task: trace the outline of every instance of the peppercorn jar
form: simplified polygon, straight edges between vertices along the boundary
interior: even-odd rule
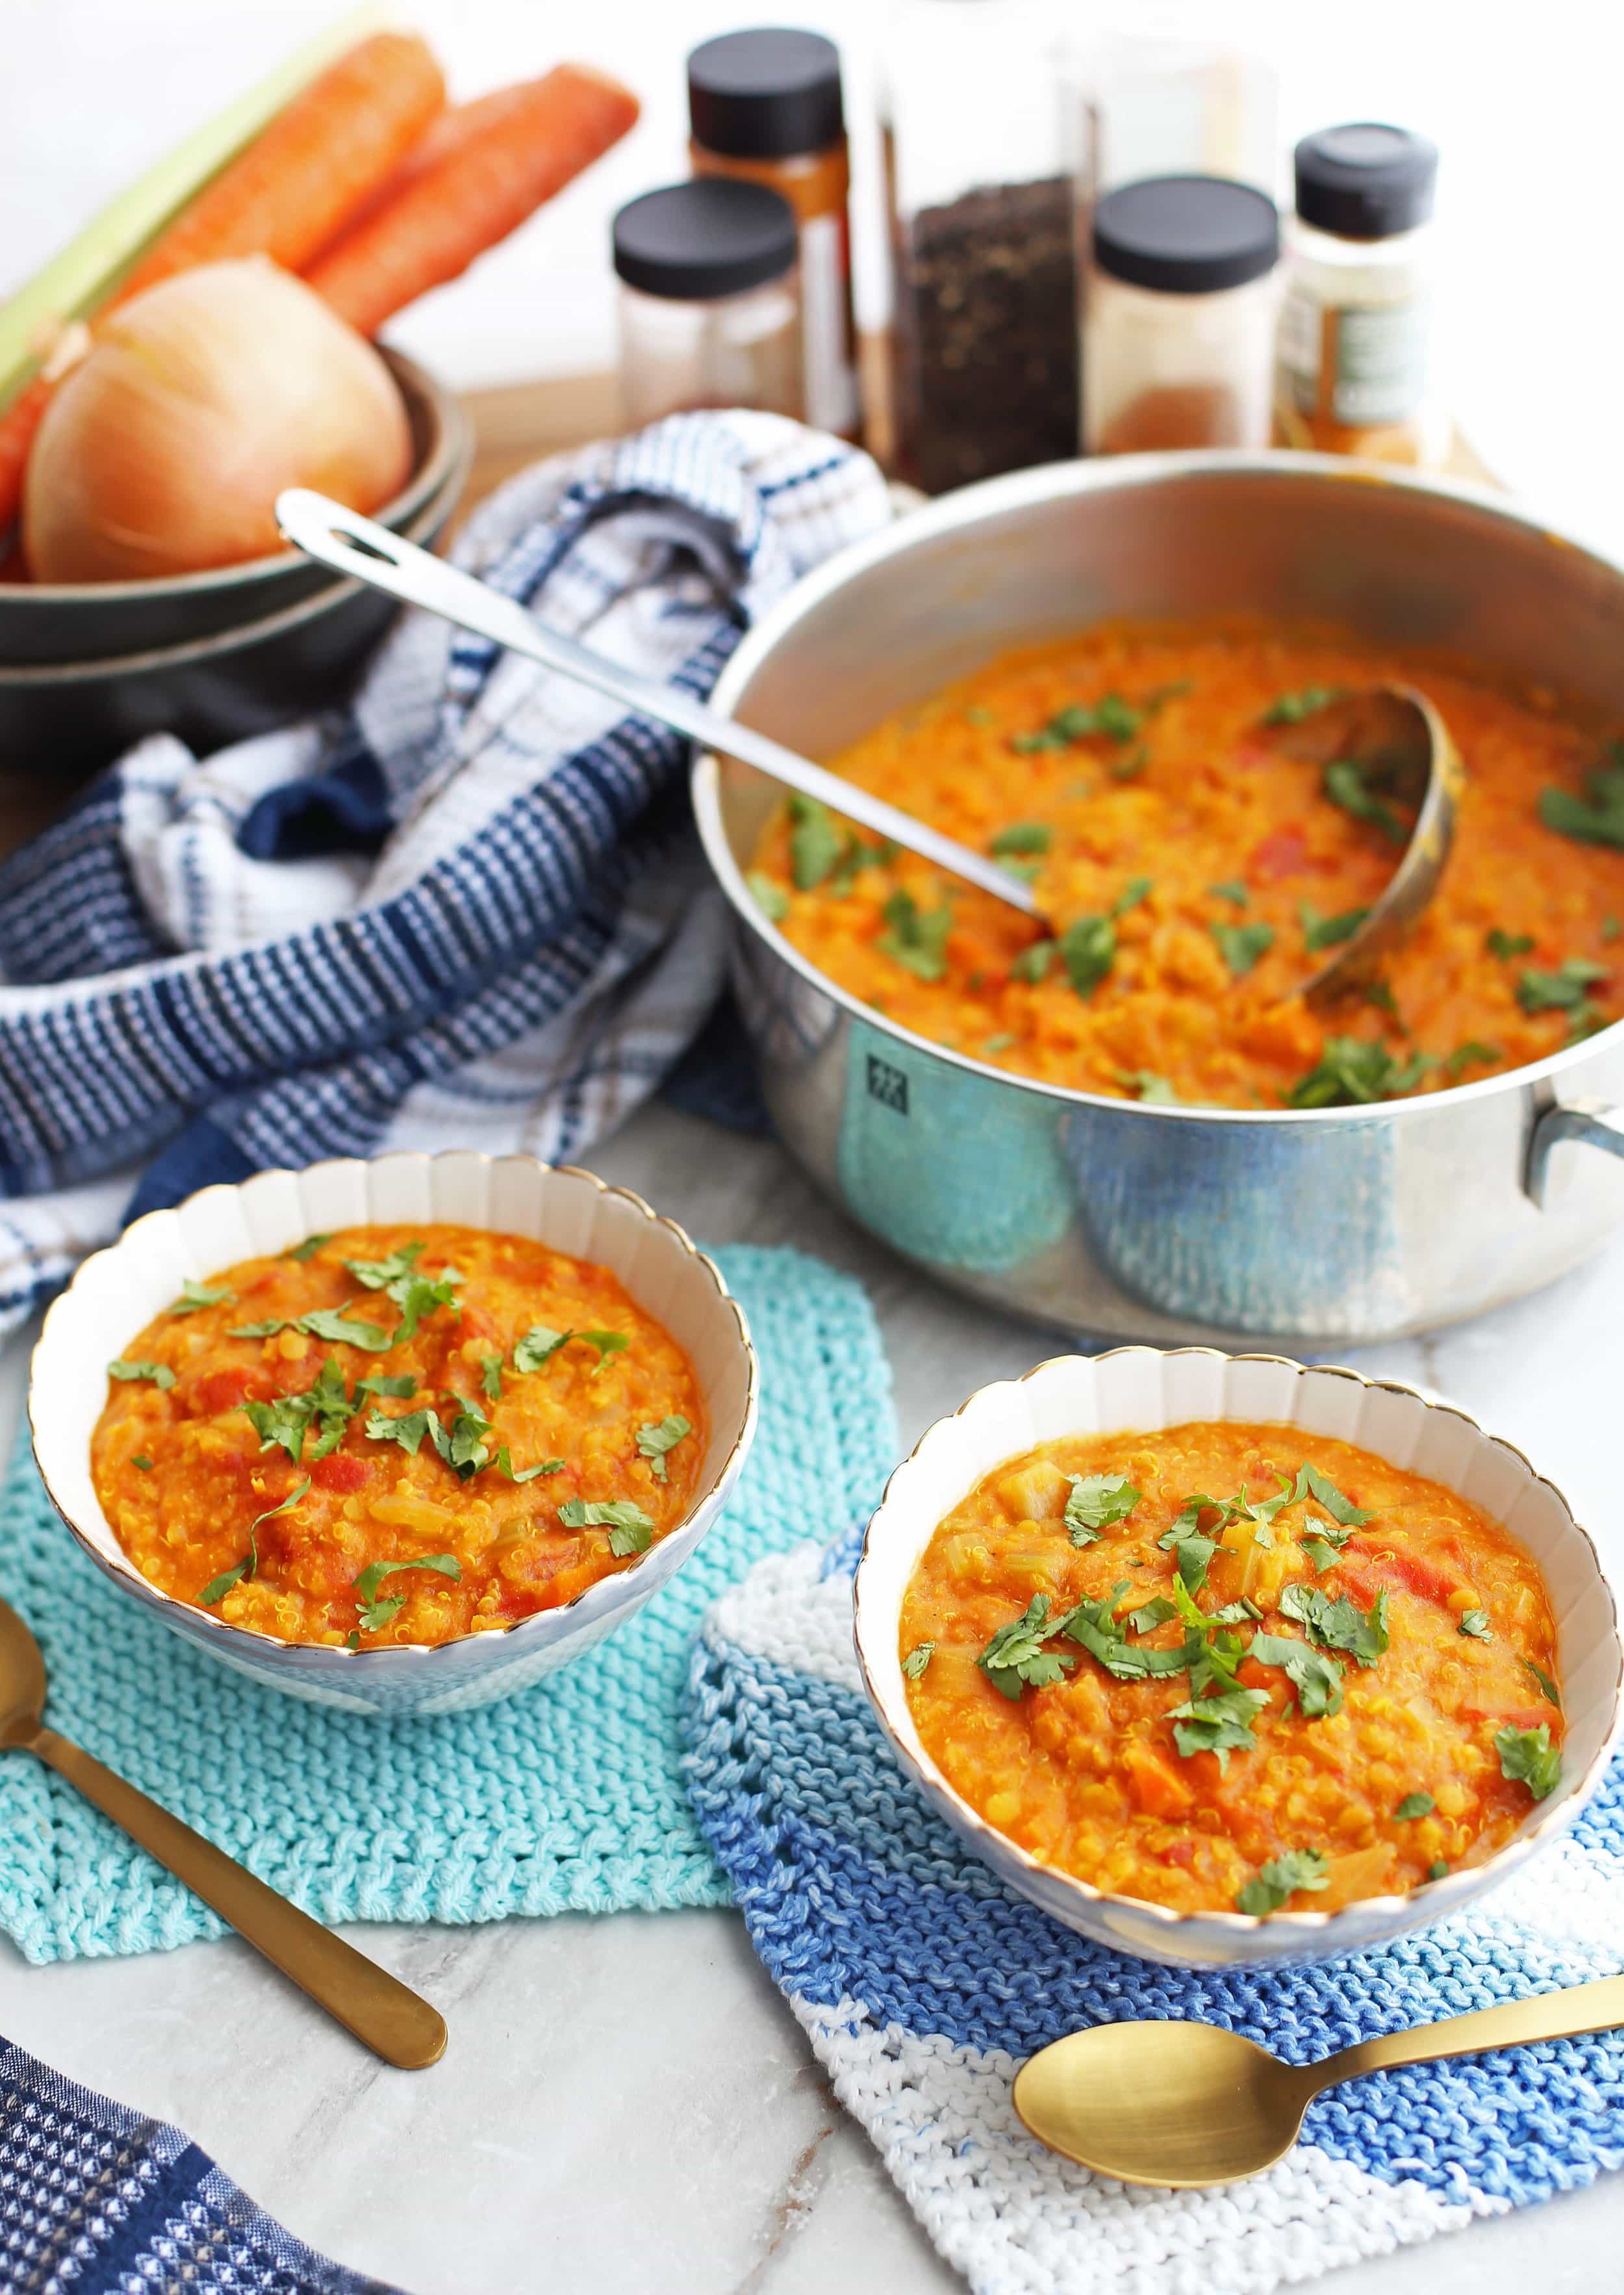
[[[727,177],[706,177],[647,193],[621,208],[613,223],[613,260],[620,282],[622,412],[632,428],[686,410],[740,406],[804,417],[804,393],[796,214],[786,200],[763,185]]]
[[[1211,446],[1265,446],[1270,437],[1279,219],[1272,200],[1253,187],[1228,178],[1190,175],[1147,178],[1108,192],[1095,207],[1090,261],[1085,280],[1082,340],[1085,452],[1103,453]]]
[[[1053,18],[1044,0],[901,0],[893,19],[883,77],[882,110],[893,266],[892,390],[896,474],[931,493],[1075,453],[1078,421],[1073,97]]]

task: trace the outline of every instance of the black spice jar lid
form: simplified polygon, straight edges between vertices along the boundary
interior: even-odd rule
[[[1094,211],[1093,258],[1100,270],[1126,282],[1168,293],[1201,294],[1233,289],[1268,274],[1278,260],[1279,221],[1274,202],[1261,191],[1232,179],[1191,174],[1148,178],[1120,186],[1102,198]]]
[[[613,265],[621,280],[649,295],[681,300],[710,300],[744,291],[783,275],[797,259],[796,218],[788,201],[766,186],[728,177],[703,177],[646,193],[620,208],[613,222]]]
[[[745,159],[785,158],[820,151],[839,141],[845,133],[839,55],[834,44],[819,34],[791,29],[758,29],[722,35],[696,46],[687,60],[690,116],[693,135],[703,148]]]
[[[1334,127],[1306,137],[1294,149],[1296,210],[1302,222],[1336,237],[1373,241],[1418,228],[1433,212],[1439,153],[1435,145],[1424,137],[1389,125],[1364,121]]]

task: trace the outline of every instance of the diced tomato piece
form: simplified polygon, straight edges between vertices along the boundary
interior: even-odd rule
[[[1149,1816],[1163,1817],[1180,1814],[1190,1806],[1192,1796],[1188,1786],[1163,1755],[1141,1740],[1130,1740],[1124,1750],[1124,1763],[1132,1796],[1139,1809]]]
[[[1193,1866],[1195,1857],[1195,1843],[1187,1838],[1171,1843],[1159,1853],[1159,1858],[1164,1865],[1179,1866],[1188,1870]]]
[[[1459,1719],[1469,1721],[1491,1721],[1498,1727],[1508,1727],[1519,1730],[1537,1728],[1542,1722],[1549,1723],[1554,1718],[1553,1710],[1547,1705],[1507,1711],[1486,1708],[1473,1704],[1463,1704],[1458,1709]]]
[[[1266,883],[1277,881],[1302,872],[1308,860],[1307,835],[1300,825],[1288,824],[1269,832],[1254,846],[1247,869]]]
[[[1422,1556],[1409,1551],[1395,1551],[1363,1557],[1359,1566],[1339,1564],[1337,1576],[1342,1590],[1363,1607],[1370,1606],[1378,1590],[1403,1589],[1446,1607],[1463,1587],[1462,1578]]]
[[[333,1452],[314,1464],[310,1470],[312,1482],[315,1486],[331,1491],[352,1494],[363,1488],[372,1474],[371,1462],[355,1455],[339,1450]]]
[[[209,1372],[199,1380],[194,1391],[200,1416],[218,1415],[238,1408],[249,1396],[251,1375],[248,1367],[230,1366]]]
[[[1268,1690],[1273,1685],[1274,1676],[1261,1662],[1247,1655],[1236,1670],[1236,1678],[1243,1687]]]

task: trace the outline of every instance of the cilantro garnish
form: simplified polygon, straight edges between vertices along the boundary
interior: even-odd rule
[[[480,1357],[483,1392],[487,1399],[494,1401],[501,1399],[502,1390],[502,1360],[500,1353],[486,1353]]]
[[[403,1246],[382,1260],[375,1261],[349,1260],[343,1264],[366,1289],[388,1290],[389,1286],[412,1276],[415,1270],[415,1264],[427,1246],[421,1240],[414,1240]]]
[[[1440,1858],[1435,1860],[1428,1868],[1426,1877],[1429,1882],[1436,1881],[1447,1876],[1449,1869],[1447,1860]]]
[[[673,1413],[659,1422],[639,1427],[635,1434],[639,1452],[650,1461],[650,1470],[656,1479],[665,1482],[668,1479],[667,1453],[692,1432],[691,1424],[683,1417]]]
[[[1044,1651],[1041,1645],[1051,1629],[1046,1624],[1051,1605],[1048,1594],[1035,1594],[1024,1614],[996,1630],[977,1661],[992,1685],[1011,1702],[1018,1701],[1024,1686],[1044,1687],[1061,1680],[1075,1662],[1067,1656]]]
[[[134,1456],[131,1463],[140,1471],[148,1472],[152,1470],[154,1462],[150,1456],[141,1453]]]
[[[1322,786],[1326,798],[1358,821],[1375,828],[1395,844],[1408,843],[1408,832],[1395,810],[1370,787],[1365,766],[1351,759],[1340,759],[1326,763],[1322,771]]]
[[[332,1233],[314,1234],[282,1253],[281,1256],[286,1259],[301,1262],[308,1262],[321,1249],[333,1239]]]
[[[437,1415],[430,1419],[429,1433],[441,1458],[465,1481],[491,1462],[492,1455],[483,1439],[492,1432],[492,1423],[472,1402],[454,1393],[446,1398],[458,1406],[449,1430]]]
[[[788,894],[772,880],[759,871],[751,871],[746,875],[746,884],[755,903],[769,920],[775,924],[781,922],[788,912],[789,902]]]
[[[945,902],[933,911],[921,911],[912,894],[900,888],[886,902],[881,915],[887,928],[874,943],[878,951],[926,982],[937,982],[947,973],[946,941],[954,923],[951,905]]]
[[[1261,1632],[1253,1637],[1246,1654],[1262,1664],[1275,1666],[1284,1671],[1296,1690],[1299,1706],[1305,1719],[1334,1717],[1343,1704],[1342,1669],[1337,1662],[1302,1640]]]
[[[1236,1895],[1236,1908],[1243,1913],[1259,1917],[1279,1909],[1294,1892],[1320,1891],[1328,1885],[1328,1861],[1323,1852],[1310,1849],[1289,1850],[1265,1866]]]
[[[1040,731],[1011,736],[1010,748],[1021,754],[1058,749],[1096,736],[1124,746],[1138,735],[1147,713],[1114,693],[1107,693],[1095,705],[1071,705],[1056,713]]]
[[[1525,934],[1511,935],[1497,926],[1489,929],[1485,936],[1485,948],[1488,953],[1499,960],[1506,960],[1531,951],[1536,944],[1533,935]]]
[[[988,850],[992,856],[1045,854],[1050,850],[1053,832],[1047,824],[1031,821],[1017,821],[1008,825],[995,832],[989,842]]]
[[[1073,988],[1080,996],[1088,997],[1110,971],[1116,951],[1115,927],[1108,917],[1085,916],[1073,922],[1054,943]]]
[[[877,847],[862,844],[853,833],[847,833],[839,859],[828,879],[828,890],[833,896],[843,898],[848,894],[857,876],[866,868],[886,864],[896,858],[899,848],[888,839]]]
[[[495,1463],[499,1471],[508,1479],[516,1484],[521,1484],[541,1476],[547,1476],[562,1470],[567,1462],[561,1458],[550,1458],[522,1470],[515,1470],[512,1466],[509,1446],[504,1443],[498,1446],[495,1455]]]
[[[1177,1605],[1164,1597],[1157,1596],[1131,1613],[1128,1621],[1136,1632],[1142,1634],[1149,1632],[1178,1614]]]
[[[1605,762],[1585,773],[1583,798],[1565,789],[1552,788],[1540,792],[1538,814],[1544,826],[1572,840],[1624,849],[1624,742],[1610,742],[1604,752]]]
[[[1273,927],[1261,921],[1247,925],[1211,922],[1208,927],[1232,976],[1242,977],[1250,973],[1261,958],[1273,944],[1275,937]]]
[[[1536,1729],[1516,1729],[1508,1725],[1497,1731],[1493,1741],[1499,1759],[1502,1776],[1509,1781],[1524,1781],[1534,1801],[1544,1800],[1555,1788],[1560,1777],[1561,1760],[1559,1751],[1550,1744],[1549,1726],[1542,1722]]]
[[[619,1558],[646,1550],[650,1544],[655,1525],[650,1516],[632,1501],[588,1501],[576,1499],[564,1502],[557,1508],[560,1523],[566,1527],[608,1526],[610,1552]]]
[[[1052,939],[1037,942],[1018,952],[1010,964],[1011,977],[1034,984],[1040,983],[1046,977],[1058,944]]]
[[[574,1338],[596,1348],[600,1364],[611,1354],[626,1351],[631,1344],[629,1335],[615,1329],[583,1329],[573,1333]]]
[[[1083,1647],[1116,1678],[1131,1681],[1182,1671],[1187,1662],[1184,1652],[1150,1650],[1129,1643],[1123,1624],[1114,1615],[1115,1605],[1129,1589],[1129,1580],[1122,1580],[1107,1594],[1093,1601],[1081,1601],[1050,1624],[1049,1634],[1063,1634]]]
[[[378,1589],[386,1578],[407,1570],[428,1570],[459,1581],[461,1568],[455,1556],[442,1554],[392,1562],[376,1562],[366,1565],[352,1582],[357,1599],[361,1629],[373,1633],[393,1621],[408,1598],[404,1593],[380,1597]]]
[[[308,1491],[312,1484],[307,1475],[280,1503],[259,1515],[249,1524],[249,1551],[234,1565],[219,1575],[198,1597],[200,1605],[211,1606],[216,1604],[231,1588],[241,1580],[252,1579],[257,1572],[257,1529],[265,1521],[290,1511]]]
[[[1244,881],[1237,878],[1208,885],[1206,889],[1210,895],[1228,901],[1240,909],[1246,908],[1249,899],[1249,889]]]
[[[981,1047],[981,1057],[991,1058],[1008,1050],[1019,1041],[1017,1036],[1011,1033],[999,1033],[986,1038]]]
[[[1253,1751],[1257,1742],[1251,1725],[1269,1701],[1265,1691],[1232,1687],[1213,1695],[1198,1696],[1171,1711],[1176,1746],[1181,1757],[1189,1758],[1204,1751],[1214,1753],[1225,1771],[1231,1750]]]
[[[1330,686],[1310,685],[1304,688],[1279,694],[1263,714],[1262,723],[1269,724],[1295,723],[1339,698],[1344,689]]]
[[[1300,1080],[1286,1097],[1286,1105],[1297,1108],[1318,1108],[1335,1105],[1368,1104],[1410,1091],[1435,1062],[1428,1056],[1416,1052],[1405,1063],[1397,1062],[1390,1049],[1379,1041],[1350,1036],[1326,1037],[1319,1063]]]
[[[1434,1797],[1425,1792],[1414,1792],[1400,1801],[1393,1812],[1396,1820],[1407,1822],[1418,1819],[1432,1812],[1436,1805]]]
[[[916,1645],[902,1661],[902,1670],[908,1678],[916,1680],[920,1678],[929,1664],[936,1646],[934,1640],[926,1640]]]
[[[329,1455],[341,1441],[346,1426],[358,1407],[363,1386],[359,1383],[353,1397],[347,1393],[345,1379],[334,1359],[325,1360],[312,1386],[301,1393],[281,1396],[265,1402],[246,1401],[239,1406],[259,1434],[261,1450],[281,1445],[294,1464],[301,1459],[306,1432],[314,1424],[319,1436],[311,1454],[314,1463]],[[403,1382],[409,1393],[411,1381]]]
[[[1141,1104],[1173,1106],[1181,1104],[1179,1096],[1168,1080],[1154,1072],[1144,1070],[1134,1072],[1124,1072],[1120,1079],[1125,1090],[1131,1090]]]
[[[181,1296],[166,1311],[172,1319],[188,1316],[202,1309],[233,1300],[236,1295],[230,1286],[210,1287],[186,1278],[183,1283]]]
[[[314,1310],[298,1318],[294,1327],[307,1335],[330,1343],[348,1344],[362,1352],[382,1352],[388,1348],[396,1335],[371,1321],[351,1319],[347,1309]]]
[[[1112,908],[1112,918],[1119,918],[1145,901],[1153,888],[1154,880],[1147,877],[1138,877],[1127,880]]]
[[[380,1290],[401,1309],[401,1318],[393,1333],[374,1340],[348,1339],[350,1344],[376,1347],[407,1343],[415,1335],[422,1318],[443,1305],[459,1315],[461,1311],[454,1295],[461,1278],[450,1267],[432,1279],[417,1272],[416,1263],[426,1247],[421,1241],[412,1241],[379,1261],[348,1261],[345,1265],[367,1289]],[[319,1337],[347,1337],[346,1331],[319,1328],[320,1313],[302,1318],[299,1326]],[[355,1325],[355,1329],[377,1329],[375,1326]]]
[[[175,1374],[168,1366],[148,1360],[134,1360],[118,1357],[107,1365],[109,1376],[120,1382],[151,1381],[161,1392],[172,1388],[175,1383]]]
[[[788,798],[788,810],[793,825],[790,839],[791,873],[795,886],[803,892],[813,889],[828,877],[842,856],[842,839],[827,808],[816,798],[795,794]]]
[[[1080,1547],[1090,1543],[1101,1529],[1125,1518],[1140,1499],[1140,1491],[1119,1474],[1068,1475],[1071,1490],[1063,1515],[1073,1546]]]
[[[412,1413],[391,1416],[374,1409],[369,1416],[363,1431],[368,1440],[396,1442],[410,1455],[415,1456],[432,1422],[437,1424],[435,1414],[426,1408]]]
[[[1611,967],[1588,959],[1577,957],[1568,959],[1554,971],[1526,969],[1519,976],[1516,990],[1517,1001],[1523,1011],[1531,1016],[1551,1010],[1562,1010],[1569,1016],[1569,1042],[1578,1041],[1601,1025],[1605,1016],[1587,992],[1594,984],[1610,977]]]
[[[1303,933],[1305,948],[1310,952],[1317,952],[1347,941],[1359,930],[1369,914],[1369,907],[1361,907],[1332,915],[1323,915],[1305,899],[1299,902],[1298,913]]]
[[[528,1374],[541,1368],[560,1350],[574,1335],[571,1329],[559,1332],[543,1326],[536,1326],[519,1338],[513,1350],[513,1366],[517,1373]]]
[[[1360,1612],[1345,1594],[1334,1600],[1322,1589],[1297,1580],[1283,1589],[1279,1605],[1282,1613],[1302,1624],[1311,1639],[1324,1648],[1342,1650],[1351,1654],[1362,1668],[1371,1665],[1385,1652],[1389,1645],[1387,1589],[1381,1589],[1369,1613]]]
[[[1523,1656],[1520,1661],[1524,1669],[1535,1681],[1546,1701],[1560,1711],[1562,1703],[1560,1695],[1551,1676],[1534,1662]]]
[[[1456,1047],[1446,1058],[1443,1064],[1446,1074],[1451,1082],[1457,1081],[1467,1066],[1473,1065],[1492,1066],[1503,1057],[1499,1046],[1476,1040],[1469,1040]]]
[[[1491,1638],[1490,1617],[1485,1609],[1474,1608],[1463,1613],[1458,1622],[1458,1631],[1465,1636],[1476,1638]]]
[[[1299,1470],[1288,1503],[1296,1503],[1310,1496],[1325,1507],[1337,1525],[1348,1531],[1367,1524],[1374,1518],[1371,1511],[1359,1509],[1326,1476],[1311,1463],[1305,1463]],[[1334,1532],[1327,1531],[1324,1533],[1336,1542]]]

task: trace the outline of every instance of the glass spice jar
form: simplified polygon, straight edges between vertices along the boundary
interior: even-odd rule
[[[1354,123],[1309,135],[1294,151],[1296,218],[1290,230],[1286,293],[1280,315],[1274,437],[1277,444],[1415,466],[1436,466],[1447,453],[1449,423],[1433,392],[1431,367],[1432,218],[1438,163],[1437,148],[1424,137],[1381,123]]]
[[[789,201],[799,225],[806,419],[816,427],[854,439],[859,430],[859,414],[848,213],[850,171],[838,51],[831,41],[810,31],[763,28],[722,35],[694,48],[687,61],[691,164],[695,175],[733,176],[763,184]]]
[[[1101,454],[1205,446],[1263,446],[1269,437],[1279,217],[1270,198],[1248,184],[1209,176],[1169,176],[1121,186],[1100,200],[1094,210],[1091,259],[1085,284],[1082,339],[1084,450]]]
[[[1067,87],[1051,14],[1042,0],[902,0],[893,18],[884,83],[883,121],[894,274],[892,404],[896,473],[930,493],[1075,453],[1077,418],[1074,198]]]
[[[624,418],[633,428],[684,410],[745,406],[804,418],[804,399],[796,216],[780,195],[757,184],[718,177],[692,180],[645,194],[619,209],[613,223],[613,262],[620,282],[620,346]]]

